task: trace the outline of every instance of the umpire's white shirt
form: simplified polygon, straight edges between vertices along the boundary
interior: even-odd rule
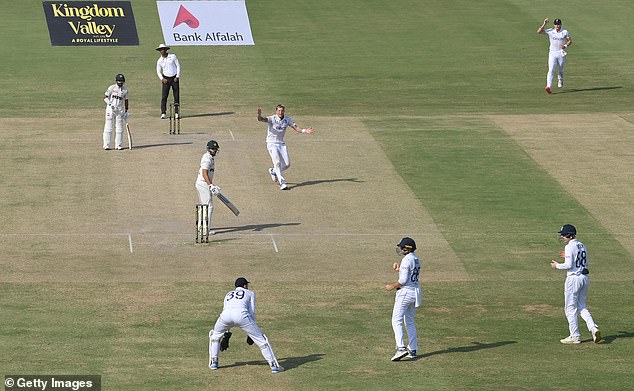
[[[288,126],[296,125],[290,116],[286,115],[282,118],[280,118],[276,115],[271,116],[267,117],[268,129],[266,141],[267,143],[284,144],[284,137]]]
[[[176,77],[180,78],[180,65],[178,59],[175,54],[168,54],[167,57],[160,56],[157,61],[157,65],[156,69],[158,77],[161,81],[165,77]]]

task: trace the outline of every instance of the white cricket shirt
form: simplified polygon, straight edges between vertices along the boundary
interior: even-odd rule
[[[266,141],[268,143],[284,144],[284,137],[288,126],[295,125],[295,123],[290,116],[286,115],[282,118],[279,118],[276,114],[271,116],[267,117],[268,129]]]
[[[223,312],[240,313],[250,316],[255,321],[255,300],[256,302],[255,293],[247,289],[238,286],[236,289],[227,293],[224,299]]]
[[[544,31],[549,37],[550,42],[550,46],[549,50],[552,52],[558,52],[562,50],[562,45],[566,43],[570,37],[568,31],[562,28],[558,33],[555,28],[551,28]]]
[[[400,264],[399,273],[399,277],[398,281],[402,288],[419,288],[420,261],[414,252],[405,255]]]
[[[119,112],[125,112],[125,100],[128,99],[128,90],[125,86],[119,87],[116,83],[110,86],[109,86],[105,93],[106,98],[108,99],[114,111]]]
[[[565,247],[564,252],[564,264],[557,264],[557,269],[567,270],[567,275],[582,275],[582,271],[588,267],[590,261],[585,246],[576,239],[572,239]]]
[[[207,151],[201,158],[200,167],[198,171],[197,181],[203,184],[207,184],[203,176],[203,170],[207,170],[208,175],[210,180],[213,184],[213,178],[215,167],[215,160],[213,156]]]

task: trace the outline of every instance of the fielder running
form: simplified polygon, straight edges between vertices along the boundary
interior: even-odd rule
[[[209,348],[209,368],[215,370],[219,368],[218,360],[220,349],[220,340],[223,336],[225,332],[229,331],[231,327],[236,326],[241,328],[255,344],[259,347],[264,358],[269,364],[272,373],[276,374],[284,371],[284,368],[280,366],[273,352],[269,342],[266,336],[260,329],[255,321],[256,301],[255,293],[248,289],[249,281],[243,277],[239,277],[235,282],[235,289],[227,293],[224,299],[224,303],[223,310],[215,324],[214,329],[210,331],[209,335],[210,339]]]
[[[276,107],[276,114],[266,117],[262,117],[262,111],[259,106],[257,110],[257,117],[258,121],[268,123],[268,129],[266,141],[267,143],[267,148],[273,164],[273,167],[268,170],[273,182],[279,182],[281,190],[287,190],[288,188],[286,181],[283,175],[283,171],[287,170],[291,164],[284,138],[287,127],[291,127],[298,133],[305,133],[310,134],[315,131],[311,128],[299,128],[291,117],[285,115],[285,106],[278,104]]]
[[[566,60],[566,49],[572,44],[572,40],[567,30],[563,29],[561,19],[555,19],[553,23],[555,28],[545,30],[545,27],[549,20],[546,18],[541,26],[538,28],[537,33],[548,35],[550,42],[548,65],[548,71],[545,90],[550,95],[555,69],[556,66],[558,69],[558,88],[563,88],[564,84],[564,67]]]
[[[396,352],[390,361],[399,361],[405,357],[416,360],[418,347],[415,320],[416,308],[420,306],[422,301],[421,292],[419,285],[420,261],[415,253],[416,247],[415,241],[408,237],[404,237],[397,245],[397,253],[404,256],[400,263],[393,263],[393,269],[399,272],[399,276],[398,281],[384,286],[385,290],[389,291],[396,289],[397,291],[392,316],[392,323],[396,344]],[[404,339],[403,324],[407,332],[408,346],[405,345]]]
[[[215,157],[219,149],[219,144],[214,140],[210,140],[207,144],[207,152],[202,156],[195,185],[198,194],[199,204],[208,204],[208,218],[209,234],[214,235],[215,231],[211,229],[211,221],[213,210],[212,194],[218,194],[222,189],[212,183],[215,169]]]
[[[124,85],[126,77],[122,74],[117,74],[115,78],[116,83],[108,87],[105,93],[104,101],[106,104],[105,123],[103,133],[103,150],[111,150],[112,132],[114,126],[116,131],[115,142],[115,150],[122,150],[123,134],[123,129],[128,117],[128,89]]]
[[[576,239],[576,229],[573,225],[565,224],[558,232],[565,243],[565,248],[560,255],[564,258],[564,263],[559,263],[555,260],[551,260],[551,267],[554,269],[567,270],[567,276],[565,282],[565,312],[569,325],[569,336],[559,341],[563,344],[577,344],[581,343],[577,317],[579,314],[586,323],[588,329],[591,333],[594,342],[597,343],[601,340],[601,336],[598,326],[594,321],[591,314],[586,306],[586,300],[588,292],[589,282],[589,271],[588,267],[590,260],[586,249],[584,245]]]

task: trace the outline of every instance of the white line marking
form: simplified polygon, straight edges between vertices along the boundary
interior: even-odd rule
[[[233,132],[232,133],[231,129],[228,129],[229,132],[233,141],[235,141],[235,138]]]
[[[275,252],[277,253],[279,252],[276,242],[275,242],[273,234],[270,234],[271,240],[272,241]]]
[[[130,253],[134,253],[133,252],[132,240],[131,233],[128,233],[129,245],[129,246]]]

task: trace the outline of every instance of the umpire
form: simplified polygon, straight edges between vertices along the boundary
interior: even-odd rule
[[[170,86],[172,88],[175,108],[175,118],[178,119],[179,117],[180,98],[179,93],[180,66],[178,59],[175,54],[168,54],[169,47],[162,43],[155,49],[161,54],[157,61],[156,71],[158,76],[162,83],[161,115],[161,119],[166,119],[166,109]]]

